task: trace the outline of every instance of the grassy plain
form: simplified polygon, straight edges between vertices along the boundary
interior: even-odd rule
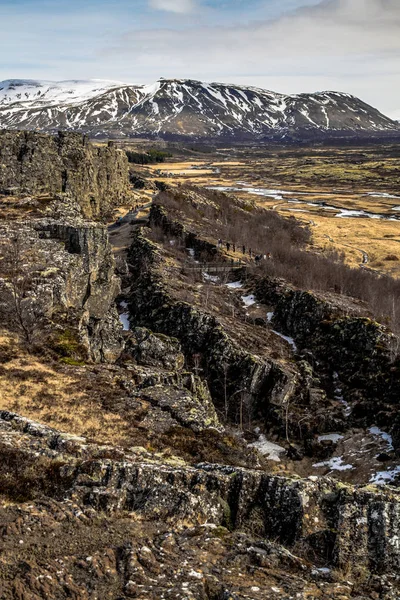
[[[329,148],[271,149],[227,148],[208,154],[179,155],[164,164],[135,168],[145,171],[148,176],[171,185],[190,183],[201,186],[237,188],[232,193],[255,201],[266,208],[308,222],[312,228],[314,249],[320,252],[334,249],[344,253],[346,262],[400,277],[400,146],[382,146],[362,148]],[[358,210],[357,215],[345,212]]]

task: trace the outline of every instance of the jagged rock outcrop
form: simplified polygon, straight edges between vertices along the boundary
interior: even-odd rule
[[[25,264],[26,272],[36,274],[26,291],[27,299],[34,300],[36,310],[46,317],[47,327],[43,321],[42,334],[50,337],[50,343],[65,359],[78,360],[87,359],[97,362],[114,362],[120,355],[123,349],[123,338],[115,303],[115,299],[120,289],[119,281],[114,272],[114,262],[106,228],[96,223],[77,220],[68,223],[47,219],[33,221],[29,224],[15,224],[3,227],[1,234],[2,241],[16,236],[23,241],[26,256],[30,257],[31,265]],[[11,292],[6,277],[2,280],[2,295],[1,302],[6,312],[12,309]],[[52,321],[56,328],[49,327]]]
[[[293,289],[279,281],[268,278],[263,278],[255,283],[255,290],[258,300],[268,305],[274,305],[273,326],[284,333],[293,337],[301,350],[311,352],[316,368],[325,379],[327,386],[333,388],[340,381],[342,395],[352,408],[351,419],[358,424],[366,426],[377,422],[383,425],[393,425],[393,416],[396,412],[400,395],[400,358],[397,352],[399,341],[387,328],[372,320],[359,314],[355,308],[348,310],[338,301],[329,300],[312,293]]]
[[[86,137],[79,134],[60,132],[56,136],[22,131],[0,131],[0,193],[9,193],[15,195],[31,195],[65,193],[80,206],[84,217],[97,218],[110,212],[114,206],[125,199],[129,190],[129,169],[126,155],[112,145],[96,147],[91,144]]]
[[[56,463],[47,462],[42,485],[46,488],[46,478],[56,477],[59,487],[55,494],[64,489],[64,498],[77,507],[78,515],[91,508],[97,514],[135,514],[137,520],[167,524],[170,529],[178,529],[183,524],[189,528],[207,523],[209,527],[224,527],[229,531],[241,530],[255,537],[259,543],[270,541],[284,546],[300,556],[345,571],[348,577],[368,578],[373,573],[377,575],[388,574],[399,584],[400,551],[398,533],[400,522],[400,497],[394,490],[380,490],[374,487],[354,488],[326,479],[311,478],[306,480],[285,478],[250,470],[203,463],[190,468],[172,457],[169,462],[163,462],[141,449],[124,450],[110,447],[99,447],[75,436],[69,436],[9,412],[3,410],[0,414],[0,429],[4,434],[4,439],[16,453],[20,452],[21,469],[31,452]],[[108,453],[114,452],[114,458],[106,457]],[[306,561],[301,568],[308,569]]]
[[[262,359],[242,349],[225,333],[215,317],[185,302],[177,301],[169,294],[160,274],[155,268],[160,262],[160,257],[156,246],[144,237],[141,232],[135,232],[128,257],[133,285],[129,301],[129,306],[132,322],[180,339],[186,357],[193,361],[198,360],[204,371],[214,399],[233,398],[232,410],[236,410],[240,403],[249,404],[254,411],[266,416],[269,402],[282,407],[295,394],[298,381],[296,375],[289,367],[285,370],[275,361]]]
[[[138,396],[151,404],[156,406],[169,413],[176,422],[182,426],[191,428],[193,431],[198,432],[211,428],[221,431],[223,430],[216,413],[210,394],[206,385],[200,380],[196,382],[195,389],[191,390],[182,386],[164,385],[157,385],[143,389],[138,394]]]
[[[131,356],[140,365],[157,367],[174,371],[180,371],[184,365],[184,358],[179,341],[175,338],[168,337],[162,334],[156,334],[145,328],[141,327],[135,327],[126,338],[125,349],[127,356]]]

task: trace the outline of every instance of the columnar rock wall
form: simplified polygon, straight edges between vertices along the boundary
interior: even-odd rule
[[[280,331],[293,337],[300,349],[311,351],[319,365],[318,369],[333,380],[336,376],[341,383],[344,398],[353,407],[352,418],[360,424],[368,425],[375,423],[380,414],[383,425],[388,419],[393,424],[390,414],[396,412],[400,396],[400,358],[398,351],[400,340],[385,327],[368,318],[359,316],[355,310],[347,312],[338,302],[326,300],[313,293],[293,289],[279,281],[267,277],[255,282],[255,292],[257,299],[265,304],[274,305],[273,325]]]
[[[135,233],[128,257],[132,279],[132,291],[129,301],[130,315],[134,324],[144,326],[161,333],[178,338],[189,361],[197,354],[200,355],[214,399],[223,398],[225,393],[234,400],[231,406],[239,406],[241,394],[246,394],[246,402],[250,401],[254,409],[266,414],[269,402],[282,407],[296,392],[298,382],[296,372],[289,368],[283,369],[277,362],[260,358],[242,349],[225,333],[215,317],[194,307],[187,303],[176,300],[170,295],[156,267],[160,260],[156,246],[144,237],[140,231]],[[224,381],[228,388],[224,391]]]
[[[65,497],[82,507],[91,507],[96,511],[112,514],[127,511],[150,521],[162,521],[172,526],[205,524],[217,526],[222,525],[232,531],[250,532],[259,540],[272,540],[290,549],[298,555],[339,568],[351,576],[364,575],[370,573],[398,573],[400,565],[400,548],[398,532],[400,525],[400,495],[393,490],[379,490],[375,488],[353,488],[328,479],[310,480],[292,479],[241,468],[204,463],[192,466],[165,464],[155,461],[154,457],[134,454],[135,448],[128,449],[125,454],[119,449],[120,460],[93,458],[108,451],[106,447],[100,448],[84,439],[68,435],[8,411],[0,411],[0,431],[13,431],[12,443],[18,443],[27,451],[31,439],[32,452],[59,459],[59,484],[65,491]]]
[[[47,194],[66,193],[80,205],[84,216],[97,218],[105,214],[115,205],[124,199],[129,189],[129,176],[128,163],[125,153],[117,149],[112,145],[96,147],[91,144],[86,137],[79,134],[60,132],[55,136],[23,131],[19,132],[0,131],[0,193],[27,194]]]

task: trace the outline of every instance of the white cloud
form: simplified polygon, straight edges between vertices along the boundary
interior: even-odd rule
[[[396,110],[400,103],[400,0],[325,0],[316,6],[304,8],[275,20],[264,20],[241,26],[215,27],[203,24],[180,30],[166,29],[136,31],[121,39],[118,53],[134,55],[136,68],[142,73],[156,73],[168,77],[188,77],[208,80],[243,81],[289,93],[333,88],[358,95],[366,101],[386,111]]]
[[[152,3],[159,11],[141,15],[140,11],[125,12],[126,2],[117,0],[106,9],[98,10],[90,2],[90,8],[69,10],[40,12],[26,6],[22,22],[20,2],[5,3],[0,0],[0,21],[3,25],[0,40],[0,79],[14,78],[73,79],[100,78],[148,84],[161,76],[199,79],[253,85],[287,93],[311,92],[316,90],[333,89],[351,93],[389,114],[395,113],[400,107],[400,0],[284,0],[285,8],[307,2],[307,7],[273,20],[265,18],[268,11],[254,11],[249,7],[244,22],[229,17],[232,4],[239,5],[239,1],[227,0],[218,3],[224,10],[210,9],[210,3],[203,0],[142,0],[137,4]],[[265,0],[265,6],[277,5],[278,0]],[[186,11],[195,10],[196,18]],[[75,7],[79,0],[70,0]]]
[[[150,7],[156,10],[165,11],[176,13],[188,13],[193,12],[196,7],[195,0],[149,0]]]

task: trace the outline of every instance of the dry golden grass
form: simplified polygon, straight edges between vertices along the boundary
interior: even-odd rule
[[[111,442],[115,444],[122,443],[125,438],[129,437],[130,425],[118,414],[104,410],[97,394],[88,392],[83,384],[85,376],[85,367],[52,366],[31,355],[26,354],[12,337],[4,333],[0,337],[0,346],[2,353],[10,351],[15,355],[0,365],[0,409],[15,412],[30,419],[35,420],[60,430],[80,436],[90,437],[100,443]]]
[[[366,157],[360,162],[352,162],[361,151],[354,149],[328,151],[311,149],[297,153],[290,150],[269,156],[250,154],[241,160],[236,160],[226,151],[227,160],[211,156],[201,160],[176,161],[159,165],[152,165],[149,172],[154,174],[156,170],[174,173],[173,177],[155,177],[172,186],[182,183],[204,186],[236,186],[238,182],[246,182],[247,186],[291,191],[297,200],[302,201],[301,191],[308,193],[303,203],[289,204],[285,201],[253,195],[239,194],[243,198],[255,200],[264,207],[275,210],[287,216],[293,216],[312,225],[314,248],[319,251],[335,250],[343,253],[348,264],[355,266],[363,264],[363,254],[368,253],[368,267],[400,278],[400,221],[393,221],[360,217],[336,218],[337,212],[324,210],[319,205],[311,206],[307,202],[324,202],[339,209],[362,210],[388,216],[399,215],[392,207],[400,204],[400,200],[394,198],[367,196],[368,192],[389,193],[398,196],[400,165],[400,160],[385,155],[385,150],[361,150]],[[211,168],[203,169],[190,169],[204,165]],[[215,172],[216,168],[220,169],[220,175]]]

